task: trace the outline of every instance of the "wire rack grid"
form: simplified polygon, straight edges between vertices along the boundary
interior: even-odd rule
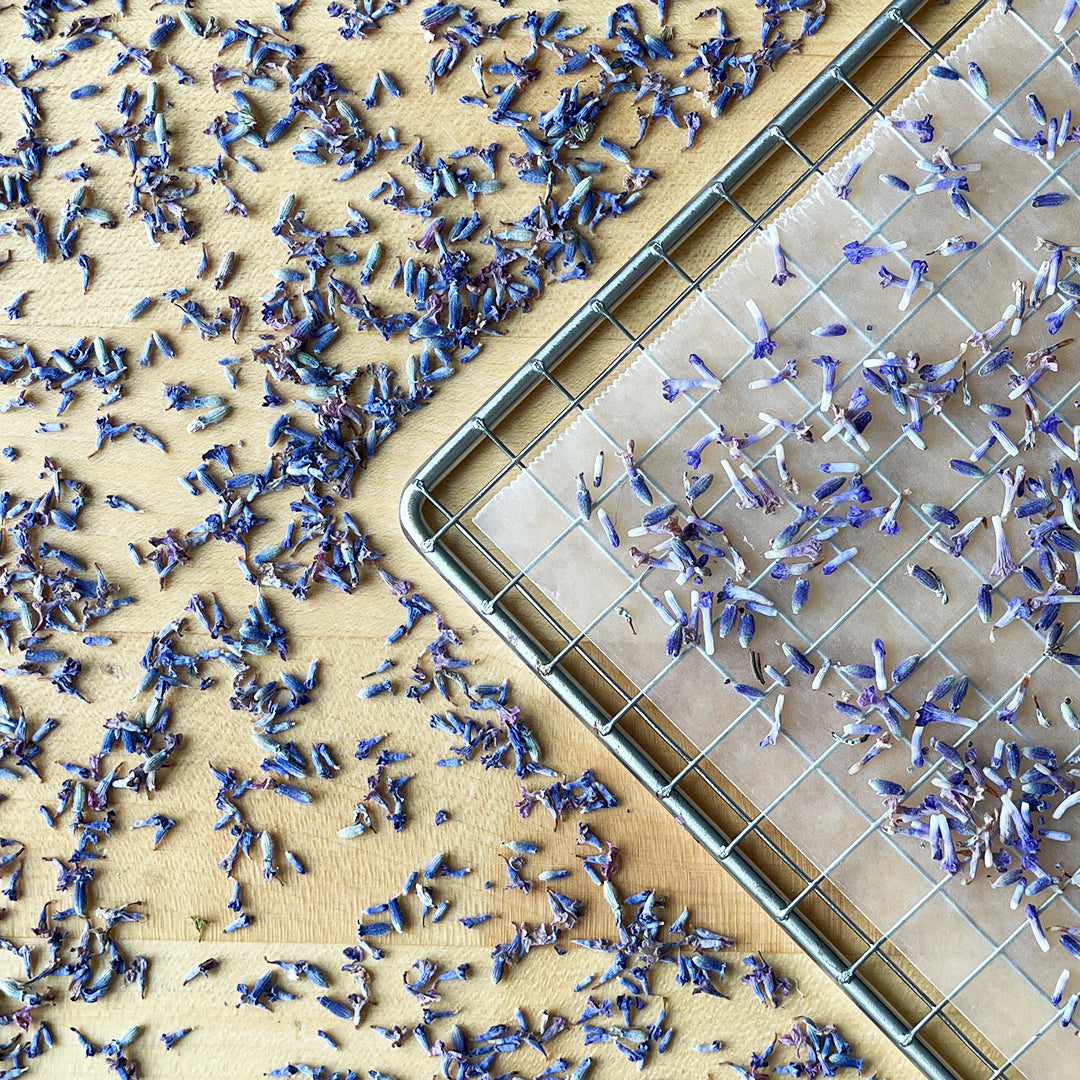
[[[533,560],[516,567],[475,526],[476,513],[573,420],[590,416],[589,407],[631,359],[648,356],[648,338],[691,298],[709,297],[704,285],[782,207],[790,204],[861,131],[909,89],[914,75],[971,27],[990,2],[980,0],[943,27],[941,11],[921,12],[925,0],[896,0],[530,359],[414,477],[402,496],[402,522],[409,539],[602,741],[932,1080],[1020,1076],[1015,1064],[1058,1020],[1054,1010],[1008,1055],[1002,1055],[962,1017],[955,1000],[1024,933],[1023,925],[996,941],[947,993],[942,994],[891,944],[898,931],[926,905],[944,895],[949,882],[919,869],[927,890],[891,926],[875,927],[858,915],[832,882],[838,868],[881,828],[883,817],[867,815],[865,827],[833,858],[816,867],[770,821],[776,810],[842,746],[837,741],[817,756],[803,752],[805,767],[793,781],[758,806],[734,792],[710,758],[710,752],[759,709],[752,704],[737,712],[704,747],[686,741],[649,698],[677,661],[662,665],[651,679],[633,684],[594,646],[589,634],[640,589],[640,577],[606,600],[602,609],[574,626],[529,578],[536,563],[564,542],[573,525],[554,537]],[[879,588],[927,536],[930,528],[898,560],[869,572],[858,568],[864,589],[854,605],[807,643],[814,648],[871,596],[880,596],[899,620],[906,612]],[[895,34],[908,35],[922,53],[915,64],[889,63],[882,53]],[[950,670],[961,670],[948,656],[949,640],[962,618],[935,636],[918,627],[925,647]],[[650,453],[699,410],[696,405],[654,439],[637,461],[647,470]],[[1034,273],[1030,260],[1004,235],[1008,220],[981,223]],[[980,693],[983,724],[1007,699]],[[1063,45],[1043,39],[1048,64],[1061,62]],[[945,416],[956,438],[973,450],[975,439]],[[791,387],[809,416],[817,403],[795,386]],[[716,312],[747,345],[753,342],[714,304]],[[1047,166],[1047,176],[1060,180],[1066,156]],[[951,314],[971,332],[978,328],[951,304]],[[1023,33],[1037,34],[1021,15],[1010,13]],[[989,110],[979,123],[1002,122],[1000,110]],[[596,371],[595,356],[606,351],[615,358]],[[900,434],[879,460],[897,451],[906,438]],[[770,176],[762,183],[760,168],[768,160]],[[646,326],[627,326],[645,312]],[[865,220],[869,232],[883,224]],[[932,782],[933,768],[918,783]],[[649,278],[648,300],[640,291]],[[598,430],[615,447],[619,441]]]

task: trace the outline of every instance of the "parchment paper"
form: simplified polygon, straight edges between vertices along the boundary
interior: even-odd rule
[[[974,404],[964,409],[958,394],[937,418],[924,407],[923,452],[904,438],[891,402],[870,390],[869,453],[820,439],[830,423],[816,411],[822,375],[809,358],[827,352],[840,361],[834,401],[848,403],[866,356],[918,351],[924,364],[947,360],[972,331],[989,328],[1011,301],[1014,278],[1031,281],[1042,255],[1033,251],[1036,235],[1078,244],[1075,143],[1067,143],[1051,163],[1024,155],[993,138],[995,126],[1027,136],[1035,128],[1024,95],[1034,91],[1052,116],[1080,102],[1068,73],[1069,56],[1051,58],[1045,45],[1058,11],[1033,3],[1023,12],[1036,35],[1012,17],[993,13],[944,62],[963,76],[974,59],[990,80],[990,101],[981,101],[966,82],[927,77],[892,117],[932,117],[935,139],[926,145],[881,118],[866,139],[776,222],[794,279],[776,288],[771,246],[760,236],[662,331],[589,410],[476,515],[477,524],[699,748],[892,940],[944,994],[954,992],[958,1007],[1006,1054],[1013,1054],[1053,1015],[1046,995],[1068,957],[1057,946],[1045,957],[1025,929],[977,976],[970,977],[1024,921],[983,868],[970,886],[961,875],[948,881],[916,842],[883,836],[875,823],[884,808],[865,778],[883,776],[917,786],[906,745],[895,746],[854,777],[848,769],[869,748],[833,741],[844,722],[832,699],[857,695],[857,684],[832,671],[816,694],[798,672],[785,692],[784,733],[775,747],[758,747],[771,718],[773,694],[758,708],[748,707],[725,681],[754,683],[748,652],[729,634],[711,659],[698,647],[670,660],[663,651],[667,630],[649,600],[671,587],[688,609],[690,586],[676,588],[671,572],[634,570],[627,535],[645,509],[629,489],[615,453],[629,437],[656,501],[683,503],[684,450],[721,423],[730,436],[757,431],[760,410],[793,421],[808,415],[817,437],[811,445],[785,437],[788,465],[803,489],[772,516],[736,507],[721,465],[723,447],[706,448],[700,469],[717,477],[697,512],[721,524],[750,569],[745,581],[775,600],[778,617],[759,617],[752,647],[782,670],[787,666],[774,642],[790,641],[819,661],[872,663],[870,639],[883,638],[889,667],[913,652],[928,658],[896,696],[912,711],[940,676],[965,671],[973,682],[962,713],[983,721],[974,741],[984,749],[1003,732],[995,714],[1027,670],[1053,729],[1036,728],[1030,693],[1018,716],[1021,737],[1054,747],[1063,759],[1076,743],[1057,716],[1060,699],[1080,690],[1074,673],[1043,658],[1041,641],[1022,623],[1001,629],[992,647],[972,604],[995,556],[991,532],[982,529],[957,560],[926,544],[930,525],[916,508],[923,502],[954,506],[963,521],[999,512],[1003,489],[993,470],[1023,460],[1030,474],[1046,474],[1052,450],[1046,439],[1011,462],[999,450],[983,462],[988,478],[977,483],[947,467],[987,436],[987,417],[975,405],[1006,399],[1005,376],[968,379]],[[898,537],[885,536],[874,521],[842,531],[825,549],[826,558],[853,544],[859,554],[830,577],[812,571],[810,600],[797,617],[790,616],[791,582],[754,581],[766,566],[761,554],[822,479],[818,464],[857,461],[879,506],[909,488]],[[970,176],[971,220],[960,218],[944,192],[905,195],[879,181],[880,172],[902,176],[913,188],[928,176],[915,163],[944,143],[959,163],[982,163]],[[907,313],[898,312],[900,290],[877,287],[879,264],[906,278],[910,262],[957,233],[980,244],[968,258],[928,254],[930,289],[919,289]],[[574,479],[603,447],[607,460],[602,487],[592,493],[624,536],[619,550],[611,550],[597,522],[577,517]],[[1028,1077],[1055,1075],[1064,1054],[1076,1059],[1076,1040],[1056,1025],[1020,1058]],[[690,377],[686,354],[696,351],[724,381],[722,391],[661,399],[660,379]],[[1062,370],[1043,379],[1044,414],[1063,397],[1066,420],[1074,422],[1075,348],[1061,352]],[[906,240],[906,251],[850,266],[839,249],[851,239],[872,245]],[[752,359],[753,325],[744,302],[757,302],[778,345],[771,359]],[[1044,925],[1080,925],[1076,886],[1070,885],[1042,914]],[[1010,344],[1016,357],[1046,342],[1042,317],[1060,302],[1051,297]],[[933,567],[945,582],[951,601],[944,606],[907,576],[907,562]],[[772,435],[745,450],[742,460],[754,462],[779,492]],[[775,373],[791,356],[798,359],[798,380],[751,392],[746,383]],[[832,191],[851,160],[873,150],[843,202]],[[1032,209],[1032,194],[1050,188],[1072,194],[1061,208]],[[1017,559],[1029,548],[1022,522],[1006,526]],[[1076,870],[1079,844],[1060,844],[1060,873]],[[833,321],[848,325],[844,337],[814,338],[810,330]],[[995,616],[1005,608],[1001,595],[1029,595],[1015,574],[996,598]],[[1004,428],[1019,440],[1024,426],[1020,402]],[[983,359],[978,348],[967,351],[973,373]],[[935,736],[958,741],[964,732],[937,730]],[[617,604],[629,611],[637,634],[632,633]],[[722,570],[705,587],[722,588]]]

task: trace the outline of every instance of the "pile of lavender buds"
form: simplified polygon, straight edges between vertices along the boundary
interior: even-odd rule
[[[570,10],[515,13],[498,7],[296,0],[238,17],[207,4],[161,3],[138,13],[80,0],[33,0],[1,10],[0,286],[9,289],[0,353],[4,421],[0,627],[8,657],[0,689],[0,774],[6,799],[35,829],[0,842],[9,972],[2,980],[0,1080],[33,1070],[36,1058],[73,1040],[101,1073],[134,1079],[157,1040],[181,1059],[221,1050],[199,1042],[198,1023],[156,1032],[156,993],[181,1002],[207,980],[249,1039],[304,997],[326,1020],[296,1051],[331,1064],[280,1064],[268,1076],[388,1078],[355,1055],[360,1026],[379,1034],[406,1076],[437,1066],[445,1076],[584,1078],[624,1062],[650,1066],[681,1042],[669,1017],[683,992],[779,1009],[794,987],[758,953],[726,975],[735,939],[670,909],[662,890],[631,887],[616,844],[581,819],[619,804],[591,770],[571,779],[553,771],[503,679],[474,670],[461,637],[413,585],[391,573],[380,549],[396,534],[385,520],[371,537],[353,504],[368,459],[492,335],[508,332],[549,286],[588,275],[593,246],[657,179],[646,154],[657,125],[677,128],[686,147],[822,24],[823,0],[744,5],[754,35],[740,39],[719,8],[701,12],[694,36],[670,34],[664,6],[620,4],[599,31],[573,24]],[[500,855],[506,883],[469,887],[477,851],[414,853],[409,826],[421,812],[441,828],[486,808],[441,801],[496,782],[481,769],[512,777],[524,837],[507,838]],[[695,1047],[745,1077],[861,1073],[861,1062],[832,1024],[797,1016],[766,1024],[775,1034],[745,1063],[728,1061],[723,1038]],[[321,866],[353,858],[361,891],[338,901],[353,932],[334,963],[273,953],[256,965],[240,943],[298,933]],[[598,956],[598,973],[575,983],[581,1015],[527,1011],[499,996],[532,952]],[[359,623],[386,625],[386,658],[369,671],[310,654],[310,641],[333,633],[307,600]],[[441,964],[443,921],[483,936],[497,926],[489,973]],[[379,67],[381,37],[403,33],[430,57],[424,87]],[[187,975],[165,986],[152,941],[160,925],[196,953]],[[459,147],[446,140],[461,109],[484,110],[497,142]],[[567,868],[535,866],[550,822],[575,821]],[[149,584],[174,617],[137,643],[138,611]],[[188,910],[205,891],[207,830],[221,875],[219,912]],[[102,329],[57,339],[57,302],[82,320],[92,310]],[[414,97],[433,130],[404,136],[393,112]],[[297,193],[267,206],[267,173],[296,175]],[[281,251],[272,280],[252,276],[257,246]],[[135,1024],[123,1032],[100,1030],[116,996]],[[412,864],[400,884],[367,894],[392,871]],[[472,1003],[449,983],[482,979]],[[417,769],[416,753],[439,742],[443,754]],[[162,494],[162,474],[178,477],[180,494]],[[636,142],[608,135],[635,123]],[[176,521],[177,497],[198,508]],[[443,783],[459,767],[474,781]],[[598,936],[572,937],[580,920]]]
[[[1065,417],[1079,405],[1074,377],[1056,375],[1074,339],[1067,332],[1080,303],[1080,236],[1041,236],[1039,212],[1068,203],[1070,194],[1051,179],[1023,210],[1041,264],[1032,281],[985,280],[1001,294],[1001,319],[964,339],[950,358],[927,364],[917,353],[872,355],[854,366],[827,355],[773,362],[774,376],[749,382],[750,399],[761,401],[761,430],[738,434],[747,400],[725,414],[727,372],[690,353],[687,377],[662,379],[661,396],[670,404],[686,393],[730,420],[685,449],[684,505],[656,497],[632,439],[619,455],[620,480],[602,498],[623,489],[646,508],[639,524],[620,527],[593,493],[604,485],[604,452],[575,478],[578,514],[638,569],[664,631],[667,658],[695,648],[718,657],[726,671],[747,670],[747,681],[730,680],[733,689],[771,721],[761,747],[775,746],[784,728],[785,689],[799,683],[822,693],[821,716],[840,714],[832,738],[853,748],[850,775],[865,770],[870,788],[884,799],[883,832],[914,841],[945,875],[988,879],[1045,953],[1056,943],[1067,957],[1080,958],[1080,926],[1043,926],[1041,910],[1080,884],[1070,822],[1080,801],[1080,746],[1063,758],[1039,738],[1052,725],[1080,734],[1080,719],[1070,698],[1039,702],[1037,670],[1016,670],[1011,690],[987,712],[971,708],[975,677],[960,669],[932,683],[919,678],[924,655],[891,656],[871,625],[859,631],[871,644],[864,655],[832,656],[761,631],[785,606],[795,621],[807,603],[850,606],[863,590],[827,580],[874,544],[924,545],[906,569],[913,588],[954,606],[961,621],[975,612],[1007,665],[1023,623],[1045,643],[1034,668],[1080,671],[1072,604],[1080,603],[1076,566],[1080,535],[1076,514],[1080,424]],[[1008,182],[974,160],[954,160],[936,117],[891,122],[931,145],[910,178],[873,174],[873,153],[856,153],[832,194],[844,201],[860,183],[949,200],[961,230],[988,184]],[[865,270],[867,290],[893,289],[900,312],[960,259],[977,257],[978,244],[960,234],[893,273],[906,250],[933,242],[923,235],[875,246],[855,237],[838,246],[837,258]],[[1080,62],[1072,62],[1072,100],[1048,101],[1026,94],[1031,129],[1018,137],[998,127],[992,134],[1014,153],[1051,161],[1073,153],[1080,138]],[[906,486],[891,500],[879,497],[870,463],[898,434],[926,454],[925,476],[892,476]],[[956,442],[937,418],[985,413],[986,439],[966,458],[946,459],[934,444]],[[778,416],[768,388],[812,377],[814,406],[803,415]],[[976,62],[961,70],[937,63],[928,76],[985,99],[996,90]],[[745,305],[754,330],[754,360],[789,347],[750,298]],[[1067,1028],[1080,1001],[1080,982],[1066,967],[1048,997]],[[950,470],[972,483],[954,509],[935,500],[936,475]],[[765,551],[738,546],[749,516],[776,514]],[[779,229],[767,229],[777,274],[761,288],[782,287],[791,277]],[[812,331],[840,353],[851,327],[841,321]],[[813,442],[831,447],[815,479],[801,459]],[[948,583],[965,579],[963,559],[980,577],[961,597]],[[1066,3],[1056,31],[1066,32],[1077,5]],[[980,750],[973,736],[990,728],[992,750]],[[849,299],[852,326],[859,321],[858,296]],[[1021,332],[1033,347],[1016,351]]]

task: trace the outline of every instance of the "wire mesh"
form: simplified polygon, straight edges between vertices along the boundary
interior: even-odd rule
[[[649,698],[677,661],[660,665],[651,680],[631,682],[594,646],[589,635],[602,620],[618,613],[639,584],[631,581],[588,618],[572,623],[529,577],[539,560],[559,550],[571,534],[573,521],[551,538],[533,560],[517,566],[476,527],[475,516],[572,420],[595,422],[589,409],[629,361],[648,356],[646,341],[692,298],[709,297],[703,286],[782,207],[790,204],[875,117],[882,116],[905,94],[918,70],[957,40],[990,5],[983,0],[962,11],[923,8],[922,0],[894,2],[521,369],[419,472],[402,495],[402,522],[412,542],[553,690],[759,901],[932,1080],[1023,1075],[1015,1063],[1055,1023],[1055,1014],[1006,1057],[966,1021],[954,1003],[970,985],[1004,955],[1022,929],[1001,939],[943,995],[892,944],[898,931],[930,904],[947,898],[948,878],[937,880],[921,869],[927,890],[888,928],[871,926],[844,898],[833,880],[845,860],[878,834],[883,819],[867,817],[864,829],[831,860],[815,867],[790,844],[769,818],[841,745],[811,757],[796,780],[758,807],[732,789],[710,758],[710,751],[757,710],[748,704],[705,746],[693,746]],[[863,589],[853,609],[875,596],[902,618],[902,607],[881,587],[912,555],[907,550],[889,566],[859,572]],[[958,671],[948,652],[952,628],[935,636],[924,631],[925,649]],[[921,54],[914,64],[889,55],[888,44],[895,33],[915,42]],[[1034,271],[1028,259],[1002,232],[1008,223],[982,220],[986,229]],[[696,405],[651,441],[657,447],[696,411]],[[1047,63],[1060,61],[1061,48],[1046,40]],[[1042,177],[1061,180],[1064,157]],[[853,612],[849,611],[818,634],[821,641]],[[977,328],[953,306],[951,314],[970,331]],[[905,439],[901,434],[880,456],[896,453]],[[1002,704],[983,695],[984,716]],[[816,406],[797,386],[807,417]],[[973,448],[973,438],[953,424],[954,434]],[[593,555],[611,559],[611,551],[597,542]],[[636,460],[647,474],[650,450]],[[732,332],[749,344],[746,334],[728,320]],[[1023,32],[1034,32],[1013,12]],[[613,357],[597,369],[596,356]],[[722,678],[730,675],[709,658]]]

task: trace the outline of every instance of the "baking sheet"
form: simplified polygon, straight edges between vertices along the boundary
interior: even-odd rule
[[[881,118],[864,141],[776,222],[794,278],[776,288],[771,247],[761,236],[692,300],[582,417],[476,514],[476,523],[523,571],[845,894],[1006,1056],[1016,1053],[1053,1015],[1046,996],[1068,956],[1056,946],[1045,956],[984,869],[970,886],[962,875],[947,880],[914,841],[884,837],[877,825],[883,806],[864,781],[882,775],[926,794],[932,779],[909,771],[908,747],[899,744],[854,777],[848,769],[865,751],[833,740],[844,721],[831,699],[857,695],[857,684],[832,671],[816,694],[797,672],[785,693],[784,730],[776,746],[761,748],[775,696],[749,707],[727,681],[754,683],[749,654],[730,634],[709,658],[699,647],[670,660],[663,651],[667,630],[649,600],[672,587],[688,609],[690,586],[675,588],[671,573],[634,571],[626,535],[645,509],[629,489],[616,455],[629,437],[657,503],[669,498],[683,507],[684,449],[721,424],[729,435],[757,431],[759,410],[790,420],[807,417],[818,436],[811,445],[785,437],[788,464],[802,491],[785,502],[808,504],[823,461],[858,461],[878,505],[911,488],[895,538],[880,533],[872,521],[825,544],[825,558],[852,544],[859,554],[829,578],[812,571],[810,600],[796,619],[790,616],[791,583],[760,577],[771,538],[796,513],[790,504],[770,516],[736,507],[720,464],[723,448],[709,446],[698,471],[717,476],[697,512],[721,524],[750,567],[745,581],[777,602],[777,618],[759,617],[753,645],[768,662],[787,667],[773,642],[791,641],[815,660],[870,663],[869,640],[884,640],[890,667],[911,652],[929,657],[897,697],[912,711],[939,676],[966,671],[973,683],[962,712],[981,721],[974,739],[984,751],[1002,732],[995,715],[1026,671],[1054,728],[1037,728],[1030,693],[1019,714],[1020,737],[1054,747],[1062,760],[1076,744],[1057,716],[1058,701],[1079,689],[1073,672],[1042,657],[1042,643],[1027,624],[998,630],[993,648],[974,610],[975,593],[994,559],[993,533],[981,529],[958,560],[926,544],[932,526],[916,509],[922,501],[955,506],[963,521],[999,512],[1003,489],[993,469],[1022,459],[1030,474],[1046,473],[1053,448],[1045,439],[1013,461],[994,451],[982,462],[988,477],[977,483],[948,469],[948,458],[965,457],[988,434],[980,403],[1005,399],[1004,376],[969,379],[972,407],[950,400],[942,416],[924,416],[925,452],[906,441],[890,402],[870,390],[869,454],[819,438],[829,425],[815,409],[822,378],[809,359],[826,351],[840,360],[835,401],[848,402],[866,356],[918,351],[924,364],[947,360],[972,331],[985,329],[999,319],[1018,277],[1030,282],[1042,256],[1033,250],[1036,235],[1077,242],[1076,143],[1066,143],[1051,163],[1021,154],[993,138],[995,126],[1027,135],[1034,127],[1024,95],[1034,91],[1052,116],[1080,102],[1067,68],[1072,55],[1048,49],[1058,12],[1041,3],[1016,14],[993,13],[943,61],[962,75],[974,59],[990,81],[988,103],[965,82],[926,77],[893,116],[934,118],[935,139],[927,145]],[[921,182],[915,162],[945,144],[958,162],[980,162],[983,170],[970,175],[971,220],[961,220],[943,192],[905,196],[876,179],[883,172]],[[968,257],[926,256],[932,289],[919,289],[908,311],[898,312],[899,290],[876,288],[879,263],[906,277],[909,262],[958,232],[979,245]],[[589,475],[598,449],[608,458],[602,487],[592,493],[625,537],[619,550],[609,548],[598,523],[577,518],[574,476]],[[1048,1075],[1077,1044],[1055,1024],[1019,1061],[1028,1077]],[[688,378],[691,350],[725,379],[722,391],[661,399],[661,378]],[[1067,420],[1073,413],[1075,347],[1061,351],[1062,370],[1038,383],[1044,414],[1061,401]],[[850,239],[872,244],[907,241],[904,252],[850,267],[839,250]],[[754,360],[747,297],[758,304],[778,346],[771,358]],[[1058,305],[1051,298],[1010,343],[1016,357],[1045,343],[1042,317]],[[951,595],[945,607],[909,579],[907,562],[935,568]],[[1080,925],[1072,885],[1042,911],[1043,925]],[[743,451],[779,492],[772,435]],[[752,392],[746,383],[775,373],[790,357],[798,358],[799,379]],[[872,150],[844,202],[832,193],[850,160]],[[1031,195],[1049,187],[1072,196],[1062,208],[1032,209]],[[815,338],[809,331],[831,321],[849,326],[844,338]],[[1015,558],[1028,551],[1023,526],[1006,524]],[[1015,574],[997,594],[995,615],[1009,596],[1027,593]],[[1079,844],[1058,845],[1062,872],[1075,870]],[[1018,439],[1023,429],[1022,407],[1002,424]],[[940,738],[961,739],[963,732],[930,731]]]

